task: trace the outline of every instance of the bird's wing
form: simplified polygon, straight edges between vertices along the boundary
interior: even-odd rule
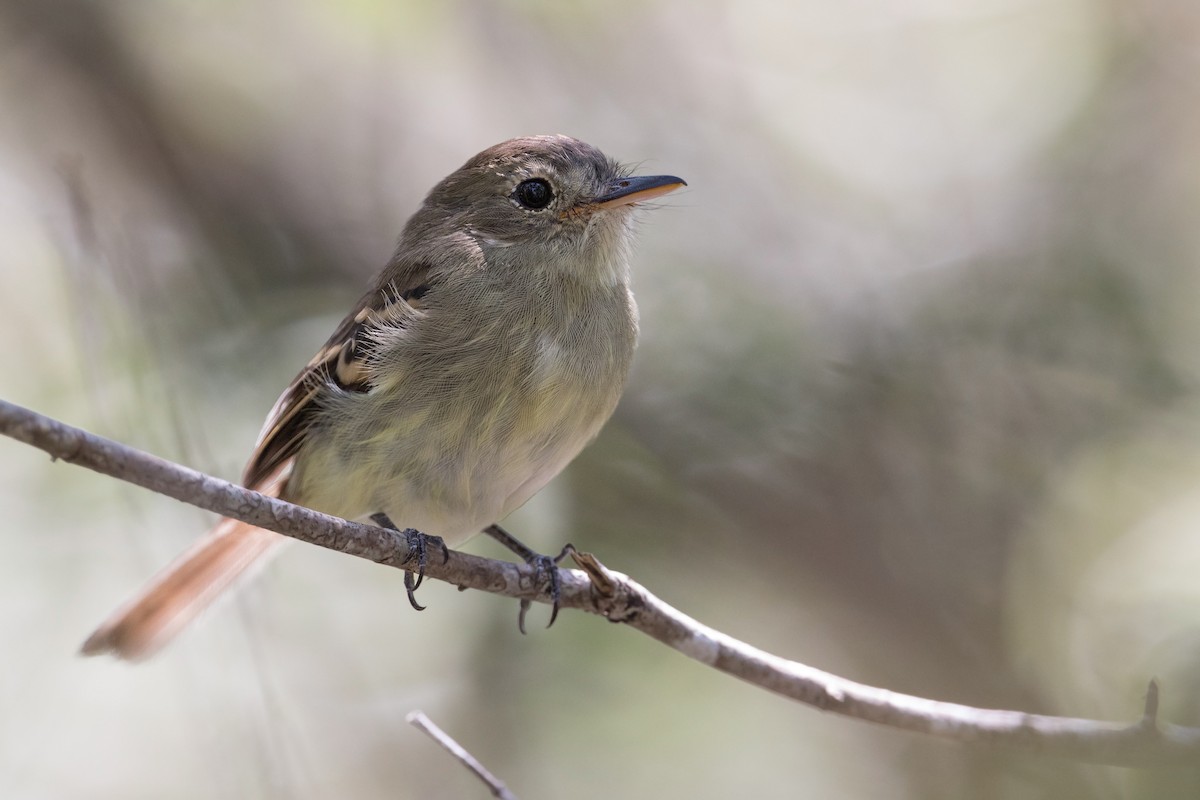
[[[243,476],[243,485],[252,488],[265,481],[298,452],[318,413],[321,396],[330,391],[366,393],[372,389],[372,359],[376,341],[373,331],[383,328],[394,328],[410,323],[429,289],[429,268],[424,265],[416,265],[400,270],[388,270],[381,282],[364,295],[324,345],[279,397],[267,418]]]

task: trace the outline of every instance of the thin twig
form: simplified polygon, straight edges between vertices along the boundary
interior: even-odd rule
[[[1159,708],[1159,687],[1156,679],[1151,679],[1148,685],[1145,700],[1142,723],[1144,727],[1152,728],[1156,727],[1158,723],[1157,717]]]
[[[668,605],[627,576],[609,570],[588,554],[575,554],[586,571],[560,570],[560,607],[580,609],[635,628],[692,659],[773,692],[817,708],[876,723],[956,741],[1007,747],[1048,755],[1119,766],[1195,765],[1200,762],[1200,729],[1166,724],[1157,721],[1158,687],[1149,692],[1142,720],[1130,724],[976,708],[915,697],[861,684],[767,653],[701,624]],[[403,569],[410,552],[404,536],[392,530],[349,522],[277,500],[147,454],[0,400],[0,433],[38,447],[55,458],[77,464],[197,506],[315,544]],[[550,603],[539,569],[452,551],[449,560],[431,559],[425,571],[428,577],[503,596]]]
[[[493,796],[502,800],[517,800],[516,796],[497,778],[455,740],[434,723],[421,711],[417,710],[408,714],[406,720],[429,736],[484,782],[489,788]]]

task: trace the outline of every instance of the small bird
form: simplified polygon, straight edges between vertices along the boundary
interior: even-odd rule
[[[268,416],[242,477],[245,487],[335,516],[404,526],[456,546],[485,529],[502,540],[506,534],[494,524],[522,505],[572,460],[611,416],[625,385],[638,334],[637,309],[628,283],[635,207],[687,184],[670,175],[637,177],[589,144],[563,135],[515,138],[484,150],[434,187],[407,223],[391,260],[322,348],[284,391]],[[100,625],[81,651],[139,661],[154,654],[286,537],[227,517]],[[409,571],[405,586],[416,588]]]

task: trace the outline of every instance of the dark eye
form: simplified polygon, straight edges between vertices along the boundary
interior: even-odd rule
[[[522,206],[529,209],[538,210],[546,208],[551,202],[554,196],[550,183],[543,179],[531,179],[520,182],[513,193],[513,198]]]

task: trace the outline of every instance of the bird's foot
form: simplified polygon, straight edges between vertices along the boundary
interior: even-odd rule
[[[428,554],[431,547],[441,551],[443,563],[449,560],[449,549],[441,537],[425,534],[413,528],[399,529],[386,514],[381,512],[371,515],[371,519],[380,526],[392,530],[400,531],[405,537],[409,550],[405,563],[415,562],[416,570],[405,570],[404,582],[409,602],[416,611],[425,611],[425,607],[416,602],[415,593],[422,583],[428,563]]]
[[[516,554],[535,569],[535,586],[547,585],[547,591],[551,598],[552,609],[547,628],[553,625],[557,617],[560,606],[561,594],[561,580],[557,565],[575,548],[568,543],[556,557],[537,553],[514,537],[498,525],[494,524],[484,529],[484,533],[488,535]],[[518,626],[521,633],[526,634],[525,621],[531,603],[530,599],[520,599]]]

